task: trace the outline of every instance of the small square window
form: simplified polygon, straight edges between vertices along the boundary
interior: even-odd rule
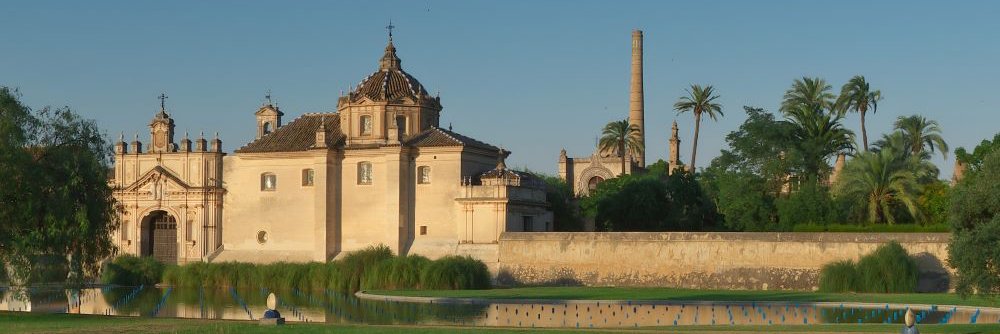
[[[417,171],[418,177],[418,184],[427,184],[431,183],[431,170],[429,166],[420,166]]]
[[[261,191],[274,191],[276,188],[276,175],[271,173],[265,173],[261,175]]]
[[[523,216],[523,227],[522,231],[527,232],[528,232],[532,231],[533,225],[533,217],[531,216]]]
[[[369,162],[358,162],[358,168],[357,183],[360,185],[368,185],[372,184],[372,164]]]
[[[314,174],[315,174],[313,169],[306,169],[302,170],[302,186],[313,186],[314,184]]]
[[[427,233],[427,226],[420,226],[420,235],[426,235]]]

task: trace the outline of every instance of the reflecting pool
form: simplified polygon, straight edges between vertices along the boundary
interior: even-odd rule
[[[423,303],[359,299],[354,296],[330,291],[291,291],[274,291],[279,297],[279,310],[287,321],[302,322],[387,324],[422,324],[478,326],[591,328],[701,325],[759,325],[849,323],[902,323],[907,307],[882,304],[858,304],[771,302],[570,302],[554,301],[531,303],[498,302],[484,303]],[[267,295],[272,292],[266,289],[251,289],[157,288],[158,287],[112,287],[71,290],[36,288],[20,289],[0,288],[0,310],[51,313],[71,313],[128,316],[248,320],[256,320],[263,314]],[[919,323],[1000,323],[1000,308],[913,306]]]

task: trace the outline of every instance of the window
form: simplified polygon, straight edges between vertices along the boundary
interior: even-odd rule
[[[274,191],[276,188],[276,175],[272,173],[262,173],[261,176],[261,191]]]
[[[302,172],[302,186],[313,186],[314,184],[314,170],[312,169],[303,169]]]
[[[267,242],[268,240],[268,233],[265,231],[258,231],[256,239],[259,244],[263,244]]]
[[[122,222],[121,231],[121,240],[123,241],[127,241],[128,239],[129,227],[129,223],[128,221],[124,221]]]
[[[420,235],[426,235],[427,233],[427,226],[420,226]]]
[[[407,117],[403,116],[397,116],[396,119],[396,125],[400,132],[400,133],[404,135],[404,136],[408,134],[407,127],[408,120]]]
[[[523,220],[523,231],[528,232],[532,231],[533,223],[533,217],[531,216],[522,216]]]
[[[428,166],[421,166],[417,168],[418,180],[418,184],[429,184],[431,180],[430,177],[430,167]]]
[[[263,134],[265,134],[266,135],[271,133],[272,131],[272,127],[270,122],[264,122],[263,127]]]
[[[362,115],[360,118],[360,133],[363,135],[371,135],[373,128],[372,115]]]
[[[369,162],[360,162],[358,164],[357,183],[363,185],[367,185],[372,184],[372,164]]]
[[[192,241],[193,239],[193,227],[194,221],[189,220],[185,225],[185,240],[188,241]]]

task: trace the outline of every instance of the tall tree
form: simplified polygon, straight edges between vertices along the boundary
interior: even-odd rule
[[[621,158],[621,175],[625,175],[626,159],[629,156],[635,156],[641,154],[644,149],[639,128],[629,123],[627,119],[619,121],[614,121],[607,124],[602,131],[602,135],[599,141],[599,150],[605,152],[616,152]]]
[[[869,222],[894,224],[896,220],[893,208],[902,205],[913,219],[920,220],[922,216],[916,201],[922,189],[919,180],[921,175],[933,167],[929,162],[909,154],[898,152],[902,150],[892,144],[877,151],[862,153],[847,163],[836,186],[838,194],[857,201],[861,208],[866,209]]]
[[[95,273],[101,260],[112,254],[114,249],[110,234],[117,226],[114,201],[107,181],[110,150],[94,121],[82,119],[67,108],[56,109],[44,108],[34,114],[17,100],[19,96],[7,89],[0,87],[0,138],[4,138],[0,143],[0,172],[4,174],[0,192],[0,258],[14,269],[12,281],[23,284],[28,283],[36,260],[41,257],[61,260],[60,265],[70,271],[72,283],[80,283],[85,273]]]
[[[986,141],[974,150],[983,154],[978,161],[978,167],[969,171],[968,176],[954,187],[949,208],[949,219],[952,226],[953,236],[949,245],[948,264],[957,271],[955,290],[964,296],[974,293],[994,297],[1000,294],[1000,247],[1000,196],[996,196],[1000,191],[1000,151],[993,145],[997,142],[998,134],[993,143]]]
[[[794,80],[792,87],[785,92],[780,110],[786,114],[803,108],[815,112],[821,112],[832,108],[835,97],[831,91],[833,87],[817,76],[816,78],[802,77],[804,78]]]
[[[925,117],[916,115],[910,116],[901,116],[894,122],[894,128],[901,132],[908,143],[909,149],[914,155],[920,155],[925,148],[932,153],[936,150],[942,153],[943,157],[947,157],[948,150],[948,146],[941,135],[941,131],[939,125],[936,121],[926,119]]]
[[[709,85],[703,87],[694,83],[687,91],[689,95],[680,97],[678,101],[674,105],[674,109],[678,111],[678,114],[689,111],[693,113],[695,118],[695,129],[693,142],[692,155],[689,170],[694,174],[696,163],[696,158],[698,141],[700,129],[700,123],[702,114],[707,114],[713,121],[717,120],[717,116],[724,116],[721,105],[714,101],[720,97],[715,94],[713,86]]]
[[[863,76],[857,75],[852,78],[842,87],[841,92],[836,104],[838,111],[842,113],[849,111],[860,113],[864,151],[868,151],[868,139],[866,129],[866,114],[870,106],[872,113],[876,113],[878,103],[882,98],[880,90],[871,90],[870,85]]]
[[[786,112],[786,123],[790,128],[790,147],[789,158],[797,161],[796,168],[809,180],[819,181],[829,168],[828,161],[831,157],[840,152],[853,151],[854,147],[854,133],[843,127],[841,121],[842,117],[838,114],[817,112],[805,104]]]

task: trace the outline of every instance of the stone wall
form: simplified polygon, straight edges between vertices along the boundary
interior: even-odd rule
[[[506,233],[501,236],[498,249],[497,280],[500,285],[523,285],[546,284],[602,286],[657,286],[717,289],[810,290],[817,288],[820,268],[826,263],[847,259],[856,260],[887,241],[896,240],[918,261],[921,273],[920,291],[940,291],[948,289],[951,275],[946,265],[947,245],[950,235],[945,233],[650,233],[623,232],[619,233]]]

